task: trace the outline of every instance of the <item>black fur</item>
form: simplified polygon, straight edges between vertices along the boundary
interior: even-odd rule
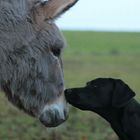
[[[84,110],[89,110],[97,113],[108,121],[111,125],[111,126],[117,134],[119,136],[120,140],[140,140],[140,104],[134,99],[132,98],[136,95],[135,94],[129,87],[129,86],[122,81],[117,79],[105,78],[101,78],[88,82],[86,86],[81,88],[77,88],[69,89],[65,91],[66,98],[69,103],[78,108]]]

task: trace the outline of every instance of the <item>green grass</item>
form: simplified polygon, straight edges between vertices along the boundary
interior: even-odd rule
[[[67,40],[68,46],[64,51],[63,60],[64,58],[64,64],[65,82],[67,88],[84,86],[86,82],[99,77],[107,77],[120,78],[127,82],[130,86],[137,94],[136,98],[140,101],[140,66],[139,62],[140,58],[140,33],[121,33],[83,32],[63,32]],[[36,120],[26,115],[11,105],[4,96],[5,95],[1,94],[0,99],[0,140],[83,140],[83,137],[85,137],[89,140],[117,140],[116,136],[112,130],[107,122],[94,113],[88,112],[83,112],[75,108],[71,107],[70,112],[70,116],[67,122],[61,126],[55,129],[48,129],[43,126]]]

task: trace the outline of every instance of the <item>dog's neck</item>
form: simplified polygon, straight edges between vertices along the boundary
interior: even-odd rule
[[[119,137],[120,139],[121,140],[129,140],[127,136],[125,136],[122,127],[123,129],[121,121],[123,116],[124,108],[105,108],[103,109],[96,109],[96,111],[94,110],[95,112],[101,116],[110,123],[110,124],[112,128],[116,133]]]
[[[116,132],[120,139],[121,140],[132,140],[124,131],[122,123],[124,115],[129,109],[131,105],[131,109],[133,104],[133,106],[136,105],[140,106],[136,101],[136,100],[133,99],[129,102],[124,106],[120,108],[111,107],[109,108],[96,108],[95,110],[95,108],[91,111],[93,111],[100,115],[101,116],[111,124],[111,126],[115,132]],[[134,104],[135,101],[138,104]]]

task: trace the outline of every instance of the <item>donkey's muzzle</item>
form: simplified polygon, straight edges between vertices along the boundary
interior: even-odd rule
[[[63,111],[65,112],[60,112],[57,110],[49,110],[45,112],[39,117],[41,118],[39,118],[42,123],[47,127],[55,127],[61,124],[66,121],[68,117],[67,112]]]
[[[66,101],[64,97],[60,98],[55,102],[49,105],[47,105],[45,106],[43,111],[40,116],[39,119],[46,127],[55,127],[61,124],[65,121],[67,120],[68,116],[68,107]]]

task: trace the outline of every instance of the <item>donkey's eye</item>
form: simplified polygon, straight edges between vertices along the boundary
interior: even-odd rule
[[[61,49],[59,48],[52,48],[51,50],[54,56],[59,57],[61,53]]]
[[[34,4],[38,5],[42,4],[40,5],[44,5],[48,3],[50,1],[48,0],[38,0],[34,2]]]
[[[41,0],[41,4],[44,5],[48,3],[50,1],[48,0]]]

